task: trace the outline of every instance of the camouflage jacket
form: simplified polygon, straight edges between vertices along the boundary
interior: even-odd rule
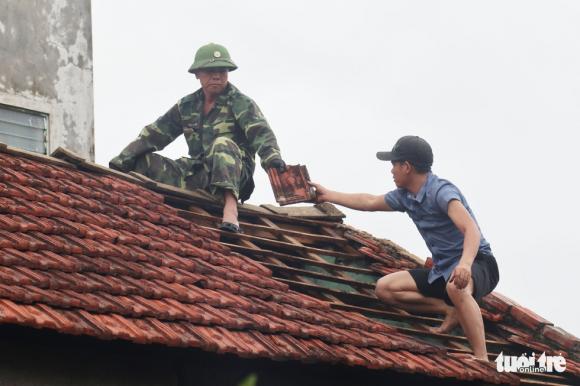
[[[257,152],[261,159],[261,164],[264,170],[273,159],[281,159],[280,151],[274,134],[256,103],[250,98],[240,92],[236,87],[229,83],[223,93],[217,97],[213,108],[204,118],[203,114],[204,96],[202,89],[184,97],[167,112],[153,123],[144,127],[137,139],[131,143],[113,160],[115,165],[122,170],[130,170],[135,158],[144,153],[161,150],[183,133],[189,148],[189,155],[193,165],[203,163],[204,156],[208,154],[215,139],[219,137],[228,137],[239,145],[244,161],[249,163],[252,171],[255,166],[255,156]]]

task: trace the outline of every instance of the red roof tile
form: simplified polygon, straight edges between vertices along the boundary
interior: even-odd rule
[[[510,310],[510,315],[517,321],[523,325],[530,328],[530,329],[537,330],[544,326],[552,323],[538,315],[532,311],[524,307],[520,306],[513,306]]]
[[[558,327],[549,324],[545,325],[542,331],[542,335],[566,349],[572,351],[576,351],[580,350],[580,339]]]

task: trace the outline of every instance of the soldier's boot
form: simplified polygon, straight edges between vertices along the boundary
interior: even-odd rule
[[[209,189],[213,192],[221,191],[224,198],[224,203],[222,223],[220,228],[230,231],[239,232],[239,227],[237,205],[239,195],[243,165],[242,154],[239,147],[233,140],[223,137],[219,137],[214,141],[206,158],[206,164],[209,168],[210,172]]]

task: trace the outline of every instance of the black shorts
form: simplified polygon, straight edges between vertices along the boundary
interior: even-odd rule
[[[477,301],[494,290],[499,280],[499,273],[497,263],[493,255],[478,253],[471,267],[471,274],[473,281],[473,296]],[[454,306],[446,291],[446,282],[444,278],[440,277],[430,284],[428,282],[428,276],[431,269],[427,268],[421,268],[417,269],[412,269],[408,271],[414,280],[420,293],[427,297],[432,297],[442,299],[449,305]]]

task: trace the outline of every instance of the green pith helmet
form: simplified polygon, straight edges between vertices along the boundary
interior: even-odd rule
[[[224,68],[230,71],[237,69],[237,67],[230,57],[229,53],[225,47],[221,45],[213,43],[210,43],[199,48],[196,52],[194,62],[191,66],[188,71],[193,74],[197,70],[215,68]]]

